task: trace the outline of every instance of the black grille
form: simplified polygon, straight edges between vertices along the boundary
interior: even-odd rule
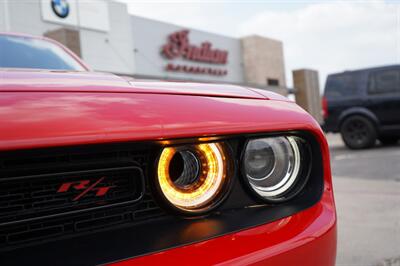
[[[35,242],[102,229],[112,228],[117,225],[130,224],[162,215],[161,211],[146,188],[147,167],[151,157],[151,151],[147,149],[138,149],[133,145],[117,146],[89,146],[73,148],[7,152],[0,153],[0,248]]]
[[[143,185],[143,175],[141,169],[137,167],[121,167],[117,168],[62,173],[12,178],[0,180],[0,225],[19,222],[49,216],[54,216],[62,214],[69,214],[77,212],[105,207],[115,206],[120,204],[133,203],[141,199],[144,192]]]

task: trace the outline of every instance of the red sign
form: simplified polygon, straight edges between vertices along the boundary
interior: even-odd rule
[[[203,42],[198,46],[190,44],[188,34],[189,36],[189,30],[183,30],[169,35],[167,44],[162,47],[162,54],[169,59],[174,59],[180,57],[192,61],[213,64],[227,64],[228,50],[212,49],[212,43],[207,41]],[[182,65],[176,65],[171,63],[166,66],[166,71],[182,72],[198,74],[223,75],[227,75],[227,70],[223,69],[217,69],[209,67]]]

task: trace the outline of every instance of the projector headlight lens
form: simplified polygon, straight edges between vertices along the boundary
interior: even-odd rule
[[[221,197],[221,193],[227,185],[228,181],[227,173],[229,164],[225,156],[223,144],[218,143],[204,143],[200,144],[173,147],[167,147],[163,149],[158,162],[157,173],[157,177],[158,185],[163,195],[170,204],[179,209],[188,212],[203,212],[212,208]]]
[[[301,150],[297,138],[289,136],[290,137],[268,137],[249,140],[246,145],[243,160],[243,165],[245,177],[251,189],[257,194],[266,200],[276,201],[285,200],[298,180],[299,176],[301,160]]]

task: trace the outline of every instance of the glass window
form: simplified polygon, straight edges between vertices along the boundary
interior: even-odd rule
[[[383,70],[385,71],[381,71],[373,72],[369,77],[369,84],[368,89],[369,93],[374,94],[382,94],[387,93],[400,92],[400,70]]]
[[[277,79],[272,79],[268,78],[267,80],[267,84],[270,86],[279,86],[279,80]]]
[[[53,43],[45,40],[26,37],[4,35],[0,35],[0,68],[22,68],[39,69],[62,70],[85,71],[84,67],[68,53],[64,49]]]
[[[355,95],[357,92],[357,80],[358,74],[356,73],[345,73],[347,74],[333,75],[328,76],[326,83],[325,92],[325,96],[329,98],[331,98],[349,96]]]

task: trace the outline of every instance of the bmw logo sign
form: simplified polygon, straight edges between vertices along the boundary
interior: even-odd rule
[[[69,4],[67,0],[51,0],[51,6],[53,11],[57,16],[61,18],[65,18],[68,16],[70,7],[69,8]]]

